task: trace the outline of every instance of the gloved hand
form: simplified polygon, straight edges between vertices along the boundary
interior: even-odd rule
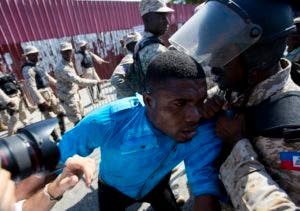
[[[41,112],[50,111],[51,110],[51,106],[47,103],[46,102],[39,104],[38,107]]]

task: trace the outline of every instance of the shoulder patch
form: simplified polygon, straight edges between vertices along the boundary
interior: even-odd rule
[[[300,171],[300,152],[280,152],[281,167],[282,169],[291,170]]]

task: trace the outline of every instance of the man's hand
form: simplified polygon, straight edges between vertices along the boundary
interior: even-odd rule
[[[63,194],[64,192],[73,187],[78,183],[81,176],[84,175],[85,179],[86,187],[90,187],[95,170],[95,162],[93,159],[86,157],[82,157],[75,155],[67,160],[65,165],[66,165],[63,171],[53,182],[48,185],[48,191],[51,196],[56,197],[57,197]]]
[[[15,109],[16,107],[16,103],[12,101],[11,101],[7,103],[7,106],[11,109]]]
[[[225,105],[225,101],[221,96],[215,95],[211,97],[206,99],[203,105],[200,109],[201,109],[202,116],[207,119],[209,119],[215,116],[218,112],[222,110]]]
[[[14,205],[16,201],[15,192],[15,185],[13,181],[11,180],[11,176],[9,172],[3,169],[0,169],[0,211],[13,211],[14,209]]]
[[[227,115],[222,115],[218,120],[216,124],[216,134],[225,142],[229,144],[233,145],[238,141],[243,138],[245,138],[245,116],[242,114],[237,114],[232,117],[226,116]]]
[[[45,101],[45,102],[42,103],[38,105],[38,107],[41,112],[49,111],[53,108],[49,105],[51,104],[49,103]]]

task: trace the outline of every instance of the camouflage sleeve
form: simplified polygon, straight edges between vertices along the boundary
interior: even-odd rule
[[[75,56],[75,67],[78,74],[81,75],[83,74],[83,67],[82,69],[81,63],[83,59],[83,57],[80,53],[76,53]]]
[[[1,89],[0,90],[0,104],[4,106],[10,102],[10,100],[9,96],[7,96],[5,92]]]
[[[22,71],[26,86],[26,87],[30,92],[31,96],[33,100],[36,104],[41,104],[45,102],[44,98],[43,97],[38,90],[37,87],[35,79],[35,74],[34,68],[30,67],[24,67]]]
[[[100,78],[97,73],[94,67],[92,71],[93,71],[93,79],[98,80],[96,81],[100,82]]]
[[[220,169],[220,173],[222,181],[230,197],[235,209],[240,210],[296,210],[296,205],[292,202],[288,196],[268,174],[263,165],[258,161],[258,157],[248,139],[241,139],[234,147],[232,151],[226,160],[222,165]]]
[[[55,86],[57,81],[50,75],[47,73],[45,73],[47,78],[48,79],[50,84],[54,86]]]
[[[164,46],[160,44],[154,43],[156,44],[152,44],[145,47],[139,51],[138,52],[140,59],[142,68],[142,72],[143,71],[145,75],[148,66],[153,58],[160,53],[168,51],[168,49]]]
[[[93,59],[96,63],[101,64],[105,62],[106,61],[102,59],[102,58],[95,54],[91,52],[90,53]]]
[[[64,79],[68,81],[70,81],[79,85],[85,86],[89,86],[97,84],[98,82],[97,80],[89,79],[82,78],[75,73],[75,70],[74,72],[66,70],[64,70]]]

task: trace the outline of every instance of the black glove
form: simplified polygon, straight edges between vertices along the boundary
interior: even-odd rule
[[[50,108],[46,103],[41,103],[43,104],[39,104],[38,107],[41,112],[45,112],[51,109]]]

